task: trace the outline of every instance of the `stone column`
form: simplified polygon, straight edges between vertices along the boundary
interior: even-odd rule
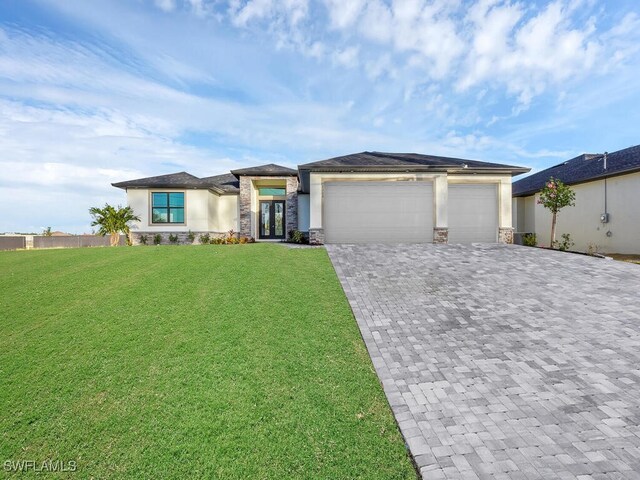
[[[286,230],[285,235],[288,237],[290,230],[298,230],[298,177],[287,177],[286,182]]]
[[[433,243],[438,244],[447,244],[448,242],[448,228],[436,227],[433,230]]]
[[[513,239],[514,229],[510,227],[501,227],[499,228],[498,237],[498,242],[502,244],[513,244]]]
[[[309,243],[313,245],[320,245],[324,244],[324,230],[321,228],[310,228],[309,233]]]
[[[251,223],[252,189],[252,182],[250,177],[240,176],[239,181],[239,185],[240,189],[239,198],[240,226],[240,235],[245,236],[252,236],[251,227]]]

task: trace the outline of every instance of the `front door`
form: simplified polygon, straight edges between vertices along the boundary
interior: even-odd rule
[[[285,239],[285,201],[281,200],[271,200],[269,201],[260,201],[259,226],[259,239]]]

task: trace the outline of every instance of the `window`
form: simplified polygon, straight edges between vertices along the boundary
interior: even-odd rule
[[[285,188],[273,187],[259,187],[259,195],[262,196],[285,196],[286,192]]]
[[[184,192],[152,192],[152,223],[184,223]]]

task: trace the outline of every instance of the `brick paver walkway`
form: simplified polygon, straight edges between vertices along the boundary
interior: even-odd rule
[[[640,479],[640,266],[590,257],[523,247],[499,245],[428,245],[376,246],[332,245],[327,248],[353,310],[377,372],[403,434],[424,479],[452,478],[535,479]]]

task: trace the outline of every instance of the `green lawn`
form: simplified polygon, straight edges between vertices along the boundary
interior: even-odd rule
[[[415,474],[343,293],[324,249],[288,249],[279,245],[256,244],[239,246],[173,246],[0,252],[0,463],[10,460],[75,460],[79,466],[74,478],[343,478],[415,478]]]

